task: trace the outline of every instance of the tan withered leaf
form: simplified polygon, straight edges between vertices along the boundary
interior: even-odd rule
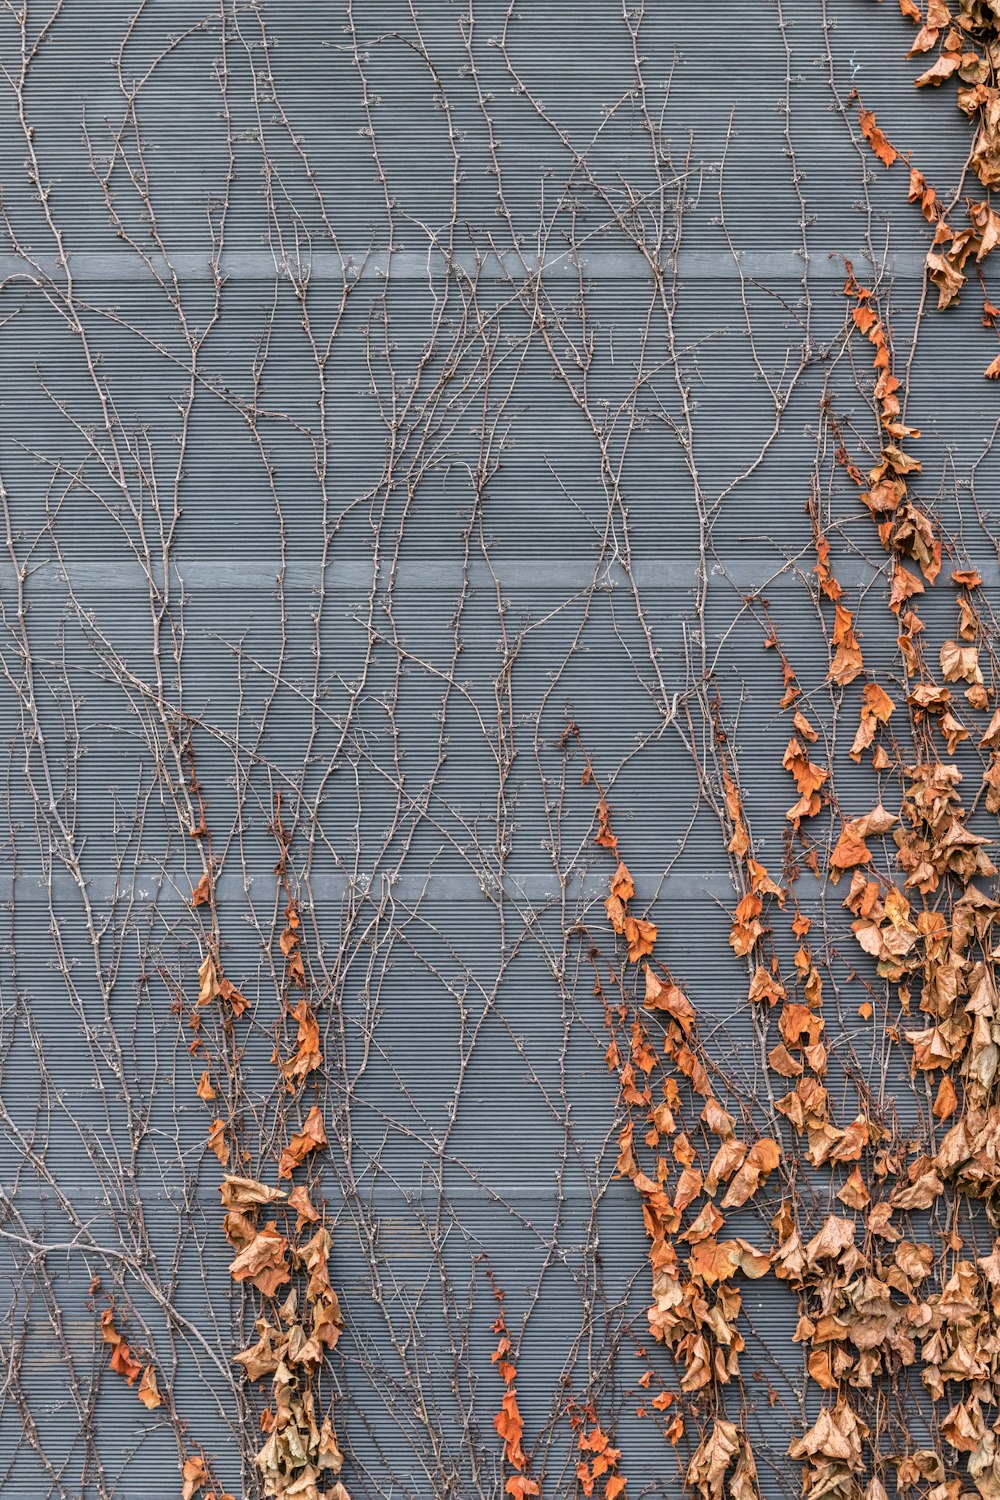
[[[137,1393],[139,1399],[148,1410],[152,1410],[162,1405],[162,1399],[158,1386],[155,1368],[151,1365],[146,1365]]]
[[[759,1490],[752,1450],[746,1437],[733,1423],[719,1418],[704,1437],[692,1457],[686,1473],[687,1483],[702,1500],[759,1500]],[[730,1468],[734,1470],[728,1479]]]
[[[938,310],[944,310],[959,300],[960,292],[967,279],[947,254],[932,250],[927,253],[926,264],[928,276],[938,292]]]
[[[193,1500],[199,1489],[211,1483],[211,1475],[204,1460],[199,1454],[185,1460],[182,1469],[183,1486],[182,1491],[182,1500]],[[219,1500],[225,1500],[224,1496]]]
[[[894,701],[878,684],[868,683],[862,692],[862,702],[859,726],[849,753],[852,760],[860,764],[862,752],[872,744],[878,725],[887,723],[895,707]]]
[[[786,998],[786,991],[778,979],[762,966],[758,965],[752,978],[748,993],[749,1001],[760,1003],[765,1003],[771,1006]]]
[[[742,1240],[727,1240],[719,1242],[710,1237],[694,1245],[690,1254],[690,1267],[709,1285],[731,1279],[739,1272],[751,1279],[759,1279],[768,1273],[770,1266],[770,1257]]]
[[[110,1366],[113,1371],[126,1379],[129,1385],[133,1385],[142,1373],[143,1366],[133,1355],[127,1343],[122,1341],[114,1347],[110,1359]]]
[[[942,674],[947,683],[962,681],[975,685],[983,686],[983,677],[979,664],[978,648],[974,645],[962,644],[952,639],[943,643],[940,649],[940,659]]]
[[[724,1140],[732,1137],[735,1129],[735,1121],[733,1116],[724,1109],[714,1097],[710,1097],[706,1101],[702,1112],[701,1119],[711,1131]]]
[[[210,1003],[217,995],[219,991],[217,970],[213,956],[208,952],[198,969],[199,991],[197,1002],[198,1006],[204,1006]]]
[[[886,168],[891,167],[898,158],[899,154],[877,126],[874,112],[862,108],[859,112],[859,123],[862,135],[869,144],[872,150]]]
[[[237,1210],[230,1210],[224,1215],[223,1224],[223,1229],[227,1239],[237,1252],[244,1250],[252,1241],[256,1232],[256,1225],[246,1214]]]
[[[685,1167],[676,1187],[673,1200],[673,1206],[677,1213],[681,1214],[700,1193],[703,1185],[703,1175],[698,1169],[691,1167]]]
[[[771,1069],[780,1076],[786,1078],[792,1078],[801,1075],[803,1068],[802,1064],[793,1058],[784,1043],[780,1042],[772,1049],[768,1056],[768,1062]]]
[[[318,1019],[304,996],[290,1012],[291,1017],[298,1023],[296,1050],[291,1057],[281,1062],[281,1070],[291,1090],[322,1064],[322,1053],[320,1048]]]
[[[899,819],[880,804],[869,813],[845,822],[840,836],[831,856],[831,867],[834,873],[868,863],[873,856],[865,841],[869,838],[882,835],[890,830]]]
[[[764,928],[759,918],[763,908],[761,898],[751,891],[739,901],[735,910],[729,941],[737,957],[744,957],[751,951],[757,941],[763,934]]]
[[[598,832],[594,839],[595,844],[616,851],[618,841],[613,831],[611,823],[611,810],[606,798],[601,793],[598,803]]]
[[[941,1120],[947,1119],[955,1110],[958,1106],[958,1098],[951,1078],[947,1074],[941,1079],[933,1108],[933,1113],[935,1117]]]
[[[280,1362],[281,1353],[287,1342],[276,1328],[269,1324],[266,1319],[260,1319],[256,1325],[260,1337],[256,1344],[242,1351],[234,1357],[232,1362],[241,1366],[249,1379],[254,1381],[262,1379],[276,1371]]]
[[[249,1006],[250,1002],[244,994],[224,976],[219,975],[218,984],[218,995],[230,1005],[238,1019]]]
[[[287,1261],[288,1241],[278,1230],[273,1220],[257,1233],[251,1243],[234,1259],[229,1268],[231,1275],[236,1282],[249,1281],[267,1296],[274,1296],[277,1289],[291,1280]]]
[[[847,1248],[855,1246],[855,1221],[831,1215],[825,1221],[819,1232],[809,1241],[804,1250],[806,1263],[811,1266],[815,1266],[819,1260],[828,1258],[837,1259]]]
[[[923,87],[928,85],[939,86],[945,80],[951,77],[961,65],[962,59],[961,53],[944,50],[927,70],[914,80],[916,87]]]
[[[219,1187],[222,1203],[225,1208],[244,1211],[285,1199],[286,1195],[282,1190],[270,1187],[255,1179],[227,1175]]]
[[[729,1180],[745,1160],[748,1149],[745,1143],[733,1138],[723,1140],[712,1161],[705,1179],[705,1191],[709,1194],[714,1194],[721,1183]]]
[[[872,858],[872,854],[865,841],[849,824],[845,824],[837,843],[832,853],[830,862],[834,871],[844,870],[868,863]]]
[[[801,1439],[791,1444],[788,1450],[789,1457],[796,1459],[816,1456],[841,1462],[853,1473],[862,1468],[862,1440],[867,1434],[867,1429],[843,1398],[834,1407],[821,1410],[817,1421]]]
[[[862,672],[864,665],[861,650],[853,625],[853,615],[843,606],[838,603],[835,607],[835,621],[832,636],[834,650],[828,677],[839,686],[848,686]]]
[[[859,1210],[865,1207],[871,1201],[870,1194],[858,1167],[855,1167],[842,1187],[837,1194],[838,1200],[851,1210]]]

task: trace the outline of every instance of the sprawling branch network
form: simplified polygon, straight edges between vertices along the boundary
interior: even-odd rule
[[[988,259],[997,242],[997,19],[990,4],[903,1],[927,84],[959,88],[945,151],[940,103],[903,104],[878,82],[906,29],[860,0],[764,6],[735,53],[731,21],[634,4],[586,8],[497,0],[346,0],[332,8],[224,0],[98,8],[23,0],[0,14],[4,130],[0,326],[9,375],[0,416],[0,699],[4,711],[4,977],[0,995],[0,1260],[0,1485],[13,1496],[337,1499],[699,1495],[704,1500],[1000,1497],[1000,939],[994,844],[1000,792],[994,418],[950,431],[934,385],[998,375]]]

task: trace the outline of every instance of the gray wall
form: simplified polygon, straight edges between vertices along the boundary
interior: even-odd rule
[[[631,1496],[679,1494],[678,1459],[653,1422],[634,1417],[648,1287],[642,1219],[629,1184],[613,1178],[618,1118],[583,922],[602,943],[607,862],[592,845],[594,798],[558,737],[574,719],[615,806],[623,850],[719,1065],[741,1084],[750,1113],[763,1088],[741,973],[726,944],[733,885],[718,822],[704,803],[684,734],[704,731],[702,660],[713,667],[762,859],[778,867],[788,795],[778,669],[750,594],[763,591],[818,722],[833,725],[805,502],[816,492],[872,666],[893,660],[883,555],[818,422],[826,391],[860,455],[874,443],[864,349],[845,349],[842,255],[880,286],[905,358],[918,310],[927,234],[898,167],[885,174],[838,103],[853,86],[944,195],[969,147],[952,98],[912,92],[908,30],[893,9],[853,0],[685,8],[647,4],[638,40],[650,140],[622,6],[458,0],[139,6],[68,3],[52,16],[27,0],[28,82],[16,17],[3,15],[0,460],[8,528],[0,563],[4,809],[2,829],[3,1303],[0,1486],[11,1498],[178,1495],[176,1432],[107,1374],[87,1290],[92,1273],[145,1323],[181,1413],[237,1495],[255,1493],[239,1455],[242,1416],[222,1370],[250,1314],[233,1299],[197,1077],[170,995],[194,995],[200,932],[185,899],[200,874],[199,847],[178,828],[181,776],[167,724],[192,737],[217,860],[226,970],[255,1003],[239,1037],[259,1107],[245,1123],[264,1163],[299,1104],[276,1096],[270,1058],[279,1013],[273,797],[282,792],[328,1055],[319,1097],[333,1125],[321,1182],[336,1226],[333,1268],[349,1323],[332,1372],[352,1496],[499,1495],[487,1253],[519,1344],[520,1400],[547,1496],[575,1494],[565,1380],[615,1428]],[[994,587],[991,346],[972,293],[947,317],[925,316],[909,385],[929,500],[952,527],[965,494],[963,548]],[[749,1283],[746,1408],[766,1495],[798,1492],[785,1451],[804,1410],[793,1310],[783,1289]],[[803,876],[798,899],[845,940],[835,896]],[[869,1032],[854,1039],[877,1094],[892,1090]],[[732,1217],[731,1229],[763,1244],[770,1203]],[[837,762],[841,799],[871,790]]]

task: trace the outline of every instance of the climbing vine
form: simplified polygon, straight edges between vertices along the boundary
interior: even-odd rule
[[[0,692],[4,708],[4,976],[0,996],[1,1484],[13,1497],[356,1500],[385,1496],[878,1500],[1000,1500],[1000,913],[995,856],[1000,799],[995,454],[992,253],[1000,237],[997,15],[988,3],[775,2],[749,20],[635,4],[589,11],[503,0],[343,0],[332,15],[258,1],[102,10],[29,0],[0,17],[8,177],[0,205],[0,335],[11,372],[0,420]]]

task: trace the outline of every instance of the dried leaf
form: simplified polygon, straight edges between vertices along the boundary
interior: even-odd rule
[[[152,1410],[162,1405],[162,1398],[159,1391],[155,1368],[151,1364],[146,1366],[137,1392],[138,1398],[148,1410]]]
[[[225,1138],[225,1122],[220,1118],[216,1118],[211,1124],[207,1140],[208,1147],[216,1154],[221,1166],[225,1168],[229,1162],[231,1153],[230,1148]]]
[[[288,1144],[282,1152],[279,1165],[279,1178],[290,1178],[295,1168],[299,1166],[310,1153],[326,1147],[328,1142],[322,1115],[318,1106],[314,1105],[308,1113],[301,1132],[293,1134]]]
[[[286,1196],[282,1190],[272,1188],[255,1179],[226,1175],[219,1189],[223,1206],[230,1210],[248,1211],[278,1201],[284,1200]]]
[[[198,1006],[204,1006],[211,1002],[218,994],[218,977],[215,962],[210,952],[205,957],[199,967],[198,974],[200,988],[197,1000]]]
[[[862,108],[859,113],[859,123],[862,135],[867,140],[873,151],[886,168],[891,167],[899,155],[876,124],[874,112]]]
[[[230,1264],[229,1271],[235,1281],[240,1282],[248,1280],[267,1296],[274,1296],[279,1286],[287,1284],[291,1280],[287,1262],[288,1240],[278,1230],[275,1222],[270,1222],[255,1235],[251,1243]]]

